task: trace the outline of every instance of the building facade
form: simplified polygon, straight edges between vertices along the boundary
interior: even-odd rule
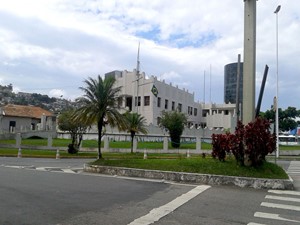
[[[139,113],[147,120],[148,125],[159,126],[162,113],[162,111],[173,111],[177,110],[184,113],[188,116],[188,127],[198,129],[202,128],[225,129],[230,129],[235,122],[235,105],[233,104],[212,104],[214,103],[206,104],[194,101],[194,94],[185,89],[181,89],[177,86],[173,86],[172,83],[167,84],[164,80],[160,81],[154,76],[148,77],[143,73],[138,74],[135,69],[133,72],[126,71],[113,71],[105,74],[106,77],[111,76],[115,77],[116,81],[116,87],[122,86],[120,97],[123,99],[120,102],[121,106],[127,110]]]
[[[0,108],[0,128],[1,133],[13,133],[27,131],[42,130],[47,131],[56,129],[56,116],[50,112],[39,107],[31,106],[17,105],[9,104]]]

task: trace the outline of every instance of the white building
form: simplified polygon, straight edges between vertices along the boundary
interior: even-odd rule
[[[170,82],[170,84],[165,83],[165,81],[158,81],[156,76],[146,77],[145,73],[137,74],[136,70],[131,72],[124,70],[126,71],[113,71],[104,75],[107,76],[114,76],[116,80],[116,87],[121,86],[122,88],[120,96],[122,96],[122,106],[133,112],[137,112],[146,118],[148,125],[159,125],[162,111],[171,111],[178,110],[188,115],[188,126],[196,129],[202,127],[202,128],[225,129],[231,129],[235,127],[236,120],[235,119],[235,104],[219,104],[194,102],[194,93],[191,93],[187,90],[178,88],[178,86],[173,86]]]

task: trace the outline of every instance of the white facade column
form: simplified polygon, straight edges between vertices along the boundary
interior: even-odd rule
[[[104,151],[108,152],[109,150],[109,141],[107,136],[106,136],[102,139],[104,139]]]
[[[137,139],[138,138],[134,137],[133,142],[133,152],[136,152],[137,150]]]
[[[16,148],[20,148],[21,146],[21,133],[17,133],[16,136]]]
[[[47,145],[48,147],[52,147],[53,140],[52,135],[49,135],[48,138]]]
[[[243,76],[243,105],[242,110],[243,120],[243,124],[247,124],[254,120],[255,114],[255,90],[256,56],[256,0],[244,0],[244,53]]]
[[[168,138],[166,135],[163,140],[163,150],[166,151],[168,150]]]
[[[197,151],[201,151],[201,137],[196,137],[196,149]]]

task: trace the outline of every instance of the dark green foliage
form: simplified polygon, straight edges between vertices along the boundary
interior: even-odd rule
[[[124,126],[124,119],[122,115],[119,111],[120,107],[118,103],[119,98],[118,97],[121,87],[114,87],[115,81],[115,77],[106,77],[104,80],[100,75],[95,79],[91,78],[91,77],[84,81],[87,87],[83,87],[79,88],[84,92],[84,95],[80,98],[77,101],[80,106],[76,111],[73,118],[80,123],[91,125],[96,124],[98,131],[98,159],[102,158],[101,147],[101,139],[105,132],[105,125],[108,124],[113,127],[117,125],[119,128]]]
[[[58,118],[58,126],[60,130],[65,131],[69,133],[71,137],[72,143],[68,145],[68,152],[72,154],[77,153],[79,149],[79,147],[83,138],[83,134],[86,133],[88,126],[83,123],[79,123],[73,118],[75,111],[75,109],[70,109],[60,114]]]
[[[120,129],[125,130],[129,133],[130,133],[131,139],[131,153],[133,153],[133,141],[136,134],[140,133],[147,134],[146,123],[146,119],[138,113],[126,112],[124,115],[125,122],[124,124],[125,126]]]
[[[168,131],[170,135],[172,147],[177,148],[181,147],[180,146],[180,138],[183,132],[184,128],[184,124],[186,124],[187,120],[187,116],[183,113],[177,111],[173,111],[167,112],[163,111],[162,113],[161,124],[164,128],[168,129]]]
[[[278,109],[279,115],[279,129],[283,131],[288,131],[296,128],[298,124],[297,123],[294,119],[300,115],[300,111],[298,110],[294,107],[289,107],[285,110],[283,110],[280,108]],[[270,122],[274,122],[275,120],[275,111],[273,110],[268,110],[264,113],[261,113],[261,116],[266,119],[270,121]]]
[[[225,134],[212,135],[212,141],[213,149],[212,156],[219,158],[220,161],[224,161],[226,157],[226,153],[233,153],[237,161],[241,165],[245,165],[260,166],[265,160],[266,155],[273,152],[276,146],[276,136],[269,131],[270,123],[265,119],[258,117],[252,122],[245,126],[239,121],[234,134]]]

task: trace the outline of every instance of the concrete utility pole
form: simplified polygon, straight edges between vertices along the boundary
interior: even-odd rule
[[[244,0],[244,54],[243,77],[243,97],[242,112],[243,124],[247,124],[253,121],[255,117],[255,88],[256,56],[256,0]]]

